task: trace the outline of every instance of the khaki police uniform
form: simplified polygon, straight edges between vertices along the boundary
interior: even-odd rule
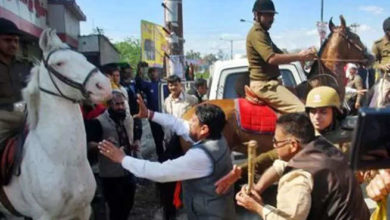
[[[374,42],[374,44],[372,48],[372,51],[375,57],[375,59],[374,68],[377,69],[381,70],[381,66],[386,64],[390,64],[390,41],[384,35],[384,37]],[[376,78],[376,82],[380,76],[377,73]],[[384,73],[381,71],[380,71],[380,72]]]
[[[277,53],[283,53],[272,41],[268,32],[264,30],[258,22],[255,22],[247,36],[246,46],[249,65],[250,87],[260,99],[264,101],[273,108],[282,113],[304,112],[305,109],[303,104],[296,96],[283,86],[282,86],[278,80],[280,73],[278,65],[272,65],[267,62],[270,57]]]
[[[24,113],[24,105],[20,104],[18,106],[18,102],[22,101],[22,96],[21,91],[26,85],[31,66],[25,61],[20,59],[14,59],[9,65],[4,63],[0,60],[0,144],[8,137],[14,133],[23,123],[25,114]]]

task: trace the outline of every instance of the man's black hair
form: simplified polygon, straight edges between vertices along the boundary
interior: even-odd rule
[[[209,129],[209,135],[206,139],[211,139],[213,140],[220,139],[222,134],[222,131],[226,123],[226,121],[225,114],[221,108],[215,105],[206,103],[205,104],[201,104],[195,107],[195,113],[200,123],[203,124],[207,125]]]
[[[128,68],[132,69],[131,65],[128,63],[118,63],[118,65],[123,72],[124,69],[128,69]]]
[[[202,86],[206,86],[207,85],[207,81],[205,79],[201,78],[200,78],[196,80],[194,85],[196,89],[197,88],[198,88]]]
[[[149,77],[154,71],[157,71],[157,68],[153,67],[149,67],[151,68],[148,68],[148,73]]]
[[[180,77],[179,77],[176,75],[172,75],[168,77],[167,80],[168,83],[177,83],[175,82],[181,83],[181,81]]]
[[[138,61],[137,68],[137,73],[138,75],[142,67],[148,67],[148,63],[144,62],[145,61],[140,61],[139,63]]]
[[[110,64],[106,64],[102,66],[101,65],[100,71],[101,69],[101,72],[107,75],[111,75],[110,76],[112,75],[114,71],[119,71],[119,69],[116,63],[108,63]]]
[[[284,132],[287,134],[291,135],[298,139],[302,144],[306,144],[310,142],[315,139],[315,131],[313,126],[308,116],[303,113],[291,113],[289,114],[285,114],[279,117],[279,118],[276,123],[276,125],[282,127]]]

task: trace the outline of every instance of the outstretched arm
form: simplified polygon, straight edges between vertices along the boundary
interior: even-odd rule
[[[256,184],[254,188],[259,194],[261,194],[269,187],[275,182],[279,180],[280,176],[279,175],[276,171],[274,167],[271,167],[265,171]]]
[[[296,61],[308,61],[313,60],[316,56],[316,55],[315,51],[311,49],[306,49],[308,50],[304,50],[299,53],[293,54],[284,54],[276,53],[268,59],[267,63],[275,65],[284,64]]]
[[[159,124],[165,128],[170,130],[177,134],[177,135],[182,136],[185,140],[189,142],[193,142],[191,138],[189,136],[189,126],[188,122],[182,119],[177,118],[170,114],[155,112],[148,110],[141,96],[137,95],[138,96],[137,101],[139,105],[139,112],[133,117],[138,118],[148,118],[153,121]]]
[[[134,158],[130,156],[126,156],[123,151],[123,148],[119,148],[107,140],[103,140],[98,147],[101,154],[102,154],[114,162],[121,164],[124,169],[128,170],[136,176],[149,179],[158,182],[169,182],[181,180],[185,180],[204,177],[210,175],[213,169],[213,165],[209,157],[205,151],[201,149],[191,149],[184,155],[173,160],[168,160],[163,163],[155,162]]]

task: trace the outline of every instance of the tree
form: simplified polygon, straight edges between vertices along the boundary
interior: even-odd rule
[[[120,62],[128,62],[135,69],[137,65],[141,58],[141,46],[140,41],[139,39],[127,38],[126,40],[114,44],[115,46],[118,50],[120,54]]]
[[[217,53],[217,59],[219,60],[223,60],[227,59],[228,55],[224,53],[224,51],[220,49],[219,49]]]
[[[214,62],[218,60],[219,59],[215,56],[217,55],[212,54],[208,54],[203,57],[203,61],[208,65],[210,65],[214,63]]]
[[[192,50],[186,52],[186,56],[185,56],[187,60],[200,60],[201,58],[200,52],[196,52]]]

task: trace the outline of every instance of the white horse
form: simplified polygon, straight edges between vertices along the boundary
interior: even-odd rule
[[[87,98],[95,102],[103,101],[111,95],[110,81],[79,53],[72,50],[58,38],[54,30],[47,29],[41,34],[39,45],[43,52],[43,61],[32,69],[30,82],[23,92],[23,96],[27,104],[28,114],[29,133],[26,139],[20,171],[20,176],[14,176],[10,184],[3,188],[10,202],[17,211],[24,216],[39,220],[54,219],[89,219],[91,212],[90,203],[95,192],[96,186],[95,180],[87,159],[86,136],[80,107],[77,102]],[[12,216],[3,206],[2,211]]]

